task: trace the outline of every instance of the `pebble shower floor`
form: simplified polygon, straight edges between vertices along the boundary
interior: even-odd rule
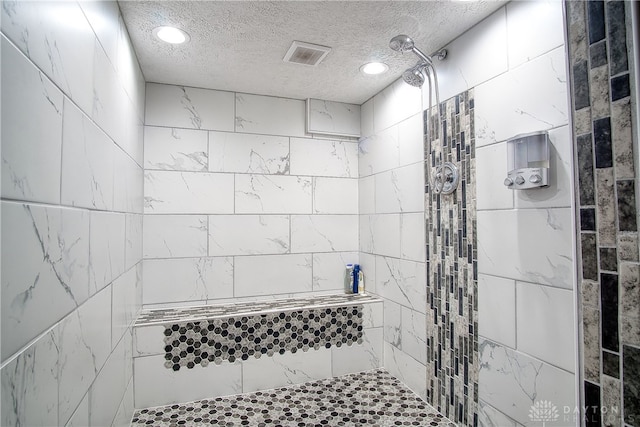
[[[275,389],[215,398],[186,403],[136,410],[130,427],[153,426],[163,427],[184,426],[227,426],[275,427],[370,426],[384,427],[399,426],[455,426],[384,369],[375,370]]]

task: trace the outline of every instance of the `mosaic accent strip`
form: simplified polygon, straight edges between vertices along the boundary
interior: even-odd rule
[[[632,119],[632,99],[628,52],[631,35],[627,33],[630,16],[630,1],[566,1],[569,48],[573,108],[573,130],[579,186],[576,190],[576,205],[579,210],[578,251],[580,258],[580,276],[582,339],[581,362],[585,400],[581,406],[588,408],[584,414],[586,426],[618,425],[627,424],[640,427],[640,409],[637,392],[640,388],[640,367],[635,361],[640,351],[640,311],[632,301],[640,301],[636,187],[638,165],[634,165]]]
[[[333,345],[339,347],[356,343],[362,343],[363,328],[362,321],[362,305],[349,307],[337,307],[299,310],[297,311],[219,318],[195,322],[177,323],[166,326],[164,333],[165,351],[165,367],[177,371],[182,367],[190,369],[198,365],[205,367],[211,362],[219,365],[224,361],[232,363],[238,360],[246,360],[250,357],[260,358],[262,355],[271,356],[276,353],[283,354],[288,351],[294,353],[300,350],[304,352],[322,347],[329,348]]]
[[[145,426],[170,427],[185,425],[196,427],[212,425],[231,427],[244,426],[294,426],[305,427],[328,426],[384,426],[411,425],[441,427],[455,427],[454,423],[442,416],[384,369],[369,371],[261,392],[256,392],[139,410],[134,414],[131,427]]]
[[[431,153],[425,160],[426,182],[425,195],[427,226],[427,334],[427,371],[434,374],[427,388],[427,401],[459,425],[477,426],[478,362],[477,304],[477,246],[476,242],[474,105],[473,90],[468,90],[441,104],[439,114],[435,111],[425,111],[425,121],[427,128],[425,153]],[[456,191],[449,195],[436,194],[429,190],[433,168],[443,162],[452,162],[458,166],[461,181]]]
[[[220,305],[198,306],[143,310],[136,321],[135,326],[161,325],[171,323],[205,320],[228,317],[291,311],[318,308],[349,306],[366,303],[381,302],[381,298],[370,295],[346,294],[334,294],[330,295],[314,296],[307,298],[295,298],[239,302]]]

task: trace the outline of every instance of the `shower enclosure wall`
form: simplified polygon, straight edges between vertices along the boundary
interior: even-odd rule
[[[440,120],[430,121],[426,129],[439,125],[437,147],[425,136],[425,170],[415,150],[422,151],[422,141],[413,134],[414,122],[421,122],[420,93],[399,81],[362,106],[363,137],[360,162],[361,265],[376,272],[376,292],[385,298],[385,367],[454,421],[471,425],[475,416],[481,425],[524,425],[530,423],[529,411],[537,399],[551,401],[562,412],[567,407],[571,413],[557,425],[575,425],[576,404],[574,302],[572,157],[569,121],[562,4],[558,2],[512,2],[445,47],[450,53],[444,61],[435,61],[443,108]],[[535,191],[513,192],[502,185],[507,169],[506,140],[520,133],[549,129],[552,146],[553,179],[550,188]],[[433,198],[424,223],[425,201],[433,197],[415,188],[431,178],[432,151],[451,153],[447,159],[457,164],[465,183],[454,195]],[[439,241],[438,218],[460,218],[459,227],[443,230]],[[426,236],[427,255],[413,248],[418,236]],[[422,107],[427,109],[429,96],[426,87],[422,92]],[[440,263],[443,268],[441,284],[436,279]],[[473,282],[477,274],[477,295]],[[472,242],[477,232],[477,248]]]

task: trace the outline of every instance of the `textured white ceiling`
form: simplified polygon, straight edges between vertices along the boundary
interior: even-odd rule
[[[301,99],[313,98],[361,104],[398,78],[405,69],[418,61],[414,55],[395,52],[388,47],[389,39],[398,34],[406,34],[415,39],[418,48],[429,54],[443,46],[503,5],[504,1],[284,1],[120,1],[121,10],[144,74],[147,81]],[[281,60],[294,40],[329,46],[333,49],[322,63],[315,67],[286,63]],[[152,34],[153,28],[163,25],[177,26],[190,34],[192,40],[187,44],[175,46],[157,41]],[[366,76],[360,73],[359,67],[369,61],[380,61],[389,65],[390,71],[381,76]]]

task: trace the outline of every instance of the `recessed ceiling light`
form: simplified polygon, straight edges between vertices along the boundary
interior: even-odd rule
[[[386,64],[378,62],[370,62],[360,67],[360,71],[364,73],[364,74],[373,75],[381,74],[386,72],[389,68]]]
[[[184,31],[174,27],[166,26],[162,26],[154,29],[153,34],[159,39],[165,42],[173,44],[180,44],[189,41],[190,39],[189,35]]]

